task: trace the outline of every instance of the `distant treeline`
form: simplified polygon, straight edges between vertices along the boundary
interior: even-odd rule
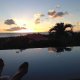
[[[35,34],[30,34],[23,36],[9,37],[0,38],[0,49],[23,49],[30,48],[45,47],[51,47],[51,46],[55,47],[59,46],[57,47],[62,46],[80,46],[80,32],[72,32],[70,35],[70,32],[66,32],[69,34],[65,35],[67,34],[61,35],[55,35],[55,32],[51,33],[53,34],[46,34],[48,35],[33,33]]]
[[[23,35],[19,36],[9,37],[0,38],[0,49],[22,49],[31,48],[35,48],[50,47],[61,47],[76,46],[80,46],[80,32],[73,32],[73,25],[71,24],[58,23],[50,29],[48,33],[49,34],[46,34],[34,33],[25,35],[21,36]],[[67,31],[66,30],[67,28],[71,29]]]

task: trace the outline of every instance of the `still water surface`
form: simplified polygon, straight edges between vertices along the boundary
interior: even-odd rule
[[[22,51],[18,50],[0,50],[0,58],[2,58],[3,59],[5,64],[2,74],[3,75],[13,76],[16,72],[21,64],[24,62],[28,62],[28,73],[24,76],[22,80],[67,80],[79,78],[80,80],[80,47],[74,47],[69,51],[59,52],[57,53],[55,48],[41,48],[27,49]]]

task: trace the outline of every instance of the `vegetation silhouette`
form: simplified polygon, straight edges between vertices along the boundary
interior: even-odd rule
[[[80,32],[73,32],[72,29],[73,31],[73,26],[71,24],[57,23],[56,26],[55,26],[49,30],[49,34],[44,34],[36,33],[28,34],[23,36],[9,37],[0,37],[0,50],[11,49],[18,49],[23,50],[29,48],[36,48],[51,47],[66,47],[73,46],[71,47],[76,46],[80,46]],[[68,28],[70,28],[70,30],[68,31],[65,30]]]
[[[25,63],[21,64],[18,70],[15,74],[16,75],[14,75],[11,77],[7,76],[3,76],[1,73],[2,73],[4,67],[4,63],[3,59],[0,59],[0,76],[0,80],[21,80],[24,75],[27,74],[28,70],[28,64],[29,66],[28,62],[23,62]]]
[[[59,34],[63,35],[66,29],[66,28],[70,28],[72,32],[73,28],[74,27],[70,24],[58,23],[57,22],[56,26],[53,26],[49,31],[50,35],[54,30],[56,33],[56,34],[61,35]]]
[[[72,36],[73,34],[73,26],[70,24],[58,23],[56,25],[52,27],[49,31],[49,39],[55,39],[56,41],[60,38],[61,40],[62,38],[65,39],[65,37],[69,37],[68,38]],[[66,29],[69,28],[71,29],[67,31]]]

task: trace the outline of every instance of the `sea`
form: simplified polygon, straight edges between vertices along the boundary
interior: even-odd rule
[[[37,48],[32,48],[21,50],[18,49],[0,50],[0,59],[3,60],[4,66],[1,66],[0,64],[0,77],[6,77],[6,75],[9,79],[10,80],[16,75],[17,80],[76,80],[80,80],[80,47],[72,46],[74,47],[53,47]],[[2,33],[1,32],[0,37],[8,37],[17,36],[26,35],[26,33],[22,34],[23,33]],[[25,63],[27,63],[27,65],[23,70],[27,69],[26,73],[25,71],[21,72],[20,70],[21,65]],[[19,79],[18,78],[18,76],[20,76]],[[0,63],[1,65],[1,60]],[[20,71],[20,74],[17,73],[19,73]]]
[[[0,37],[10,37],[21,36],[27,35],[29,33],[0,33]]]
[[[33,33],[0,33],[0,37],[10,37],[23,36],[29,34],[35,34]],[[47,35],[49,33],[45,32],[42,32],[38,34],[43,34]],[[39,33],[34,33],[37,34]]]

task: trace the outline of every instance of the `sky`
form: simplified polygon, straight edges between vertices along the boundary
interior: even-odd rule
[[[57,23],[63,22],[65,23],[69,23],[73,25],[78,25],[78,27],[76,27],[76,31],[77,29],[79,30],[80,19],[79,15],[80,17],[80,0],[0,0],[0,32],[46,32],[53,26]]]

